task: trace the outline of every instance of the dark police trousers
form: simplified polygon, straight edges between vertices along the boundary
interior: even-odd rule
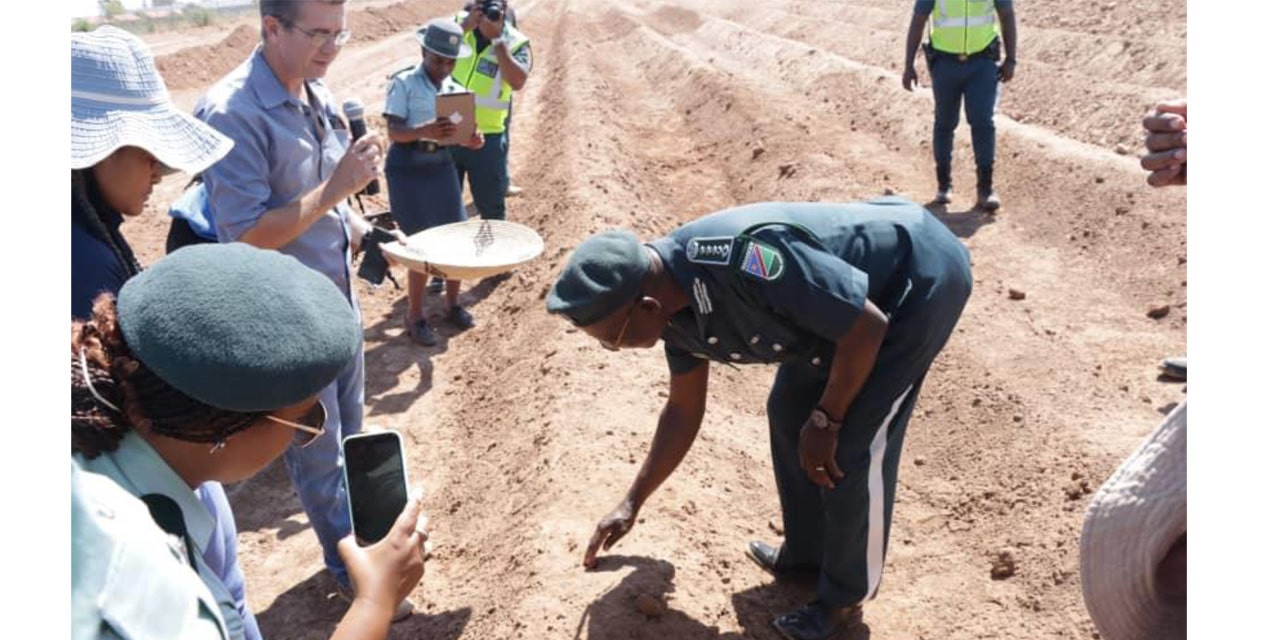
[[[994,119],[994,111],[998,87],[998,64],[992,57],[976,53],[963,62],[952,56],[939,54],[929,67],[935,104],[933,135],[933,149],[940,182],[947,181],[939,187],[950,186],[950,171],[955,130],[959,122],[962,98],[966,120],[970,127],[976,167],[990,169],[994,166],[996,141]]]
[[[779,563],[784,566],[820,568],[818,600],[833,609],[870,600],[878,588],[888,543],[898,470],[906,426],[928,369],[949,338],[973,287],[966,253],[959,247],[950,251],[914,257],[910,276],[912,292],[890,319],[890,327],[868,380],[848,409],[838,439],[836,462],[845,475],[831,491],[813,484],[799,464],[799,432],[822,395],[828,376],[827,364],[817,368],[807,361],[793,361],[781,365],[767,403],[774,471],[783,512],[785,541]]]

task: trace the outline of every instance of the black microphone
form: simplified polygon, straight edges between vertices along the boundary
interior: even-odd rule
[[[361,138],[367,133],[367,128],[363,118],[364,109],[360,100],[352,99],[344,102],[343,109],[350,126],[352,142]],[[374,195],[379,193],[379,183],[376,176],[372,181],[356,194]]]

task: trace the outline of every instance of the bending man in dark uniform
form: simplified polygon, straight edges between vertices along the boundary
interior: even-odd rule
[[[670,392],[648,455],[624,500],[598,524],[583,563],[593,568],[600,548],[607,550],[631,529],[641,506],[678,465],[694,441],[704,414],[710,361],[738,364],[775,363],[780,365],[767,403],[774,469],[784,517],[785,541],[777,549],[759,541],[748,544],[749,557],[774,574],[819,571],[817,599],[773,623],[788,638],[829,638],[861,615],[861,605],[875,595],[883,568],[903,434],[926,372],[951,334],[972,289],[968,252],[952,233],[923,208],[899,198],[884,198],[865,203],[762,203],[725,210],[694,221],[646,245],[629,232],[613,231],[593,236],[576,249],[547,298],[548,311],[563,315],[607,348],[648,348],[663,339],[671,374]]]

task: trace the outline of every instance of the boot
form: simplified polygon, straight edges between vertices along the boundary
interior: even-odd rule
[[[996,211],[1002,205],[998,196],[994,191],[993,184],[993,167],[978,167],[977,194],[977,204],[978,208],[991,212]]]
[[[937,179],[938,190],[933,203],[938,204],[949,204],[952,199],[952,184],[950,167],[937,166],[935,170]]]

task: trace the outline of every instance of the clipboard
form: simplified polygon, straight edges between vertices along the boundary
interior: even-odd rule
[[[463,144],[469,141],[476,131],[475,108],[475,94],[469,91],[436,95],[436,116],[450,118],[456,126],[456,131],[453,136],[436,141],[442,146]]]

